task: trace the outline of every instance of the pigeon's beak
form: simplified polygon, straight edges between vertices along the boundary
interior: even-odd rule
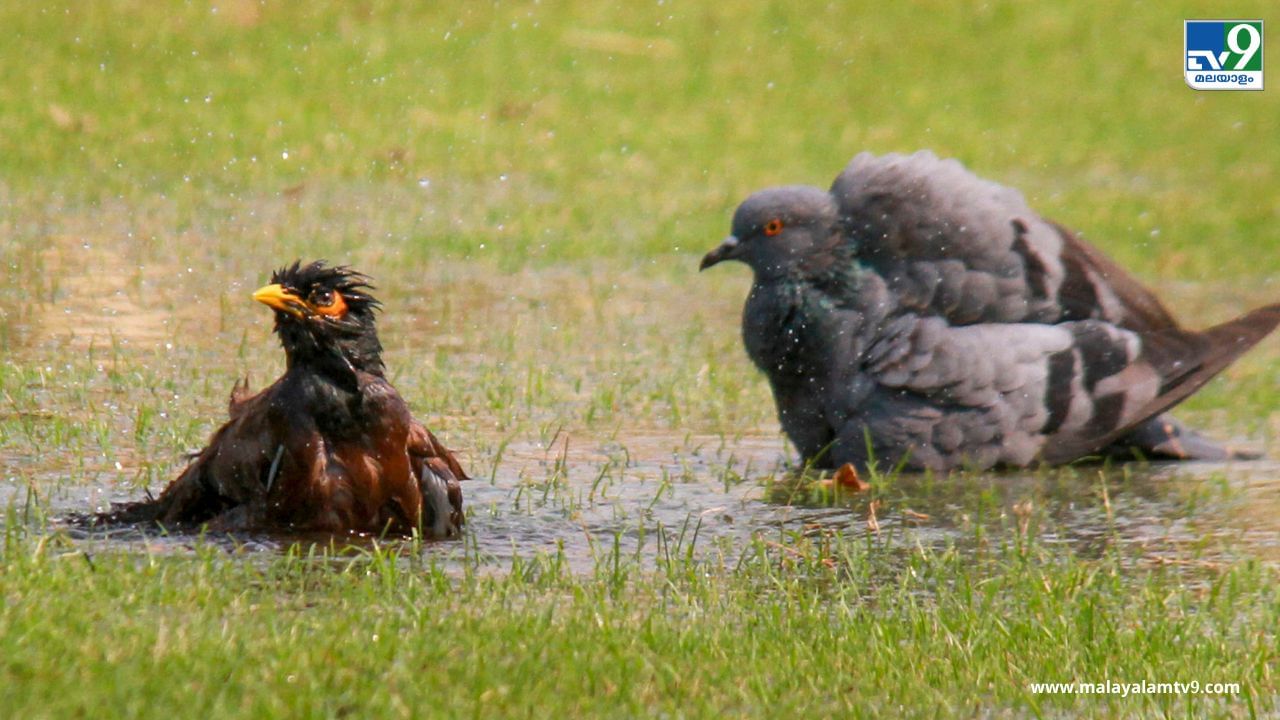
[[[701,261],[699,268],[700,272],[725,260],[734,258],[739,245],[740,241],[735,235],[729,235],[722,241],[720,245],[705,255]]]

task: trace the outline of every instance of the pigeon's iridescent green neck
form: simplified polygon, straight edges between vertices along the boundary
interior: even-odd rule
[[[837,305],[846,306],[852,304],[867,279],[874,275],[873,271],[861,263],[848,242],[842,242],[838,235],[833,235],[832,242],[816,251],[802,263],[798,264],[790,275],[788,281],[813,287],[834,299]]]

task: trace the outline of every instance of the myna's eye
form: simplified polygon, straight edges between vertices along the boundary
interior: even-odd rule
[[[783,228],[782,220],[774,218],[766,223],[763,229],[764,234],[771,237],[779,234]]]
[[[341,317],[346,313],[347,307],[344,299],[339,292],[326,289],[317,289],[310,294],[308,302],[314,312],[318,314],[333,317]]]

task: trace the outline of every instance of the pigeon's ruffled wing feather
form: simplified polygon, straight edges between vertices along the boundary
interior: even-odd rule
[[[1029,322],[1048,323],[1099,318],[1136,331],[1178,326],[1152,293],[1087,243],[1034,212],[1017,190],[975,176],[956,160],[941,160],[928,151],[909,155],[856,155],[830,188],[839,208],[842,235],[853,245],[855,257],[881,274],[905,307],[924,314],[938,314],[954,325],[988,322]]]
[[[1169,329],[1143,334],[1141,363],[1155,369],[1161,379],[1158,391],[1142,405],[1128,412],[1117,425],[1100,437],[1087,436],[1058,438],[1046,448],[1042,458],[1051,463],[1066,462],[1097,451],[1123,439],[1137,428],[1188,397],[1273,331],[1280,322],[1280,304],[1259,308],[1240,317],[1201,332],[1191,332]]]
[[[889,322],[865,355],[864,368],[878,386],[857,412],[850,412],[839,443],[854,455],[835,462],[863,460],[859,435],[867,431],[891,462],[905,455],[912,466],[944,469],[969,464],[982,467],[998,464],[1020,466],[1040,460],[1052,463],[1066,462],[1096,453],[1123,438],[1196,390],[1280,324],[1280,305],[1263,308],[1202,333],[1169,329],[1142,334],[1096,319],[1055,325],[994,323],[953,327],[937,316],[904,315]]]

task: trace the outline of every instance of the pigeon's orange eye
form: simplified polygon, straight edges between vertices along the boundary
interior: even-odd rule
[[[765,225],[763,230],[766,236],[775,236],[781,232],[783,228],[783,223],[778,219],[772,219]]]

